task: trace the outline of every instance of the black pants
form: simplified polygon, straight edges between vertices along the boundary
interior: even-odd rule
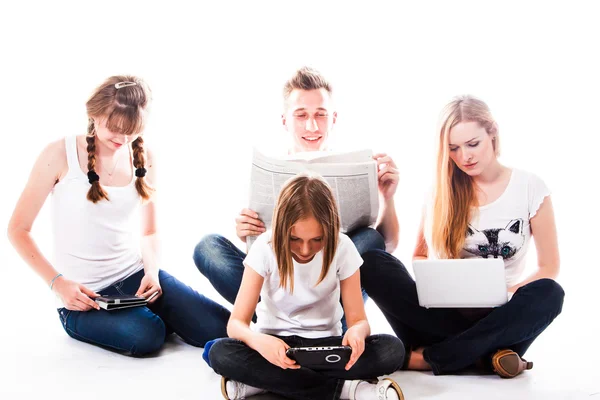
[[[365,350],[350,370],[339,369],[323,370],[316,371],[305,367],[298,369],[283,369],[267,361],[261,354],[247,346],[244,342],[229,338],[217,340],[212,346],[209,353],[210,364],[216,373],[236,381],[293,399],[302,400],[324,400],[339,399],[343,384],[345,380],[363,379],[370,379],[396,371],[403,365],[404,355],[404,347],[399,339],[390,335],[373,335],[366,338],[365,343]],[[291,347],[303,347],[336,346],[342,344],[342,337],[327,337],[316,339],[310,339],[297,336],[277,336]]]
[[[410,349],[425,347],[423,354],[425,359],[430,365],[435,375],[451,373],[471,366],[480,359],[489,364],[490,356],[499,349],[511,349],[522,356],[535,339],[562,311],[564,292],[560,285],[551,279],[541,279],[530,283],[518,289],[510,301],[503,306],[491,309],[458,309],[426,308],[419,306],[415,282],[402,263],[398,259],[383,251],[375,250],[363,254],[364,263],[361,269],[361,284],[369,296],[377,304],[395,332],[405,345],[408,359]]]

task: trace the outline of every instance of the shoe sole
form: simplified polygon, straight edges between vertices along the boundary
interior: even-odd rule
[[[391,385],[391,386],[396,392],[399,398],[399,400],[405,400],[403,393],[403,392],[398,384],[393,379],[389,378],[385,378],[382,380],[385,380],[390,381]]]
[[[229,398],[227,394],[226,387],[227,378],[223,377],[221,377],[221,392],[225,400],[229,400]]]
[[[533,362],[528,362],[520,358],[518,354],[511,350],[506,349],[496,352],[492,358],[492,367],[494,372],[501,377],[507,379],[514,378],[522,372],[533,368]],[[501,362],[503,361],[514,362],[514,366],[507,367]],[[510,360],[506,358],[510,356]]]

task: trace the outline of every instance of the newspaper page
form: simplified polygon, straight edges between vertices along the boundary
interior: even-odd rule
[[[274,206],[281,188],[288,179],[300,173],[309,172],[319,174],[328,182],[332,189],[339,208],[342,233],[350,232],[354,229],[373,225],[376,221],[379,209],[378,196],[378,184],[377,165],[370,150],[341,153],[317,152],[308,152],[289,156],[284,159],[278,159],[265,156],[255,149],[252,160],[249,208],[257,213],[268,229],[271,227]],[[256,237],[249,236],[246,241],[249,248],[252,244]]]

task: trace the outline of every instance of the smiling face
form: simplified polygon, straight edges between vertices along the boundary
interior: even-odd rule
[[[311,90],[295,89],[291,91],[286,101],[286,107],[285,114],[281,116],[283,124],[292,137],[293,145],[292,151],[295,152],[325,150],[328,137],[336,121],[337,114],[333,109],[333,103],[330,95],[325,88]]]
[[[495,135],[491,135],[477,122],[460,122],[450,130],[449,139],[449,153],[450,157],[460,170],[472,177],[480,175],[496,158],[496,154],[494,146]]]
[[[289,240],[292,257],[299,263],[307,263],[311,261],[318,252],[322,250],[324,245],[323,236],[323,229],[321,225],[313,216],[309,216],[309,217],[299,220],[292,226]]]

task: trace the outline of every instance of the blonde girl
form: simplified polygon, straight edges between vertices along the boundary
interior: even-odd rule
[[[218,340],[210,349],[208,357],[213,368],[222,376],[222,391],[225,399],[239,399],[264,391],[272,392],[294,399],[402,399],[402,393],[397,384],[389,378],[373,383],[365,381],[395,371],[403,364],[404,348],[399,339],[388,335],[371,335],[362,300],[359,269],[363,261],[351,240],[339,231],[340,225],[337,206],[330,188],[321,178],[301,175],[289,180],[280,192],[274,212],[272,231],[267,231],[256,240],[244,261],[245,269],[241,285],[228,326],[229,339]],[[286,350],[291,347],[349,345],[353,353],[344,369],[313,369],[302,367],[286,356]],[[348,323],[348,329],[342,337],[341,319],[344,312]],[[253,330],[249,326],[255,310],[259,321]],[[341,292],[343,307],[339,302]]]
[[[361,271],[363,286],[379,306],[395,331],[407,348],[406,369],[432,370],[435,375],[453,373],[468,367],[477,366],[506,378],[511,378],[534,366],[522,358],[530,345],[562,310],[564,291],[555,280],[560,266],[555,223],[549,189],[540,178],[529,172],[505,166],[499,162],[499,128],[486,103],[471,96],[461,96],[450,102],[444,109],[439,133],[436,190],[431,204],[427,206],[414,253],[414,259],[433,258],[499,258],[504,261],[508,294],[513,297],[507,304],[493,309],[426,309],[419,306],[414,281],[402,263],[387,253],[375,251],[364,254],[365,263]],[[522,276],[531,237],[535,242],[538,268],[529,276]]]

